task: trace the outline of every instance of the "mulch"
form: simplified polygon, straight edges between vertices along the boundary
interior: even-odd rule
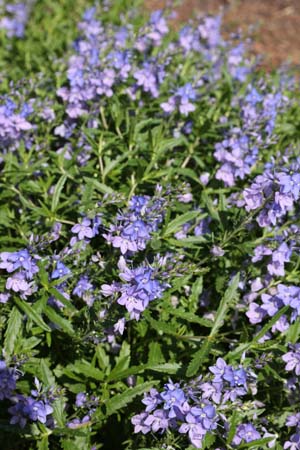
[[[182,0],[181,6],[174,6],[177,16],[173,23],[174,26],[187,21],[198,13],[207,14],[214,14],[223,9],[223,32],[225,36],[232,32],[241,31],[245,36],[250,36],[253,41],[252,46],[252,53],[262,56],[262,66],[268,69],[272,69],[287,63],[300,70],[300,0]],[[158,0],[146,0],[145,5],[147,9],[152,10],[163,8],[167,5],[175,5],[176,1]]]

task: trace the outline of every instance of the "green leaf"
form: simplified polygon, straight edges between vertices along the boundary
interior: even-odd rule
[[[208,193],[203,192],[202,195],[202,197],[203,201],[207,208],[211,217],[215,220],[221,223],[221,220],[218,211],[214,205],[212,200],[211,199],[207,194]]]
[[[85,182],[91,184],[94,188],[96,190],[104,194],[110,194],[114,192],[111,188],[103,183],[101,183],[95,179],[84,177]]]
[[[228,353],[225,358],[229,360],[234,359],[238,356],[252,347],[267,333],[282,315],[286,313],[289,309],[289,306],[285,306],[279,310],[262,328],[254,337],[251,342],[241,344],[234,350]]]
[[[173,246],[180,247],[195,249],[199,247],[199,244],[204,244],[202,243],[207,242],[207,239],[203,236],[192,236],[187,238],[179,239],[168,239],[168,243]]]
[[[60,292],[54,287],[50,287],[52,288],[49,288],[49,293],[50,293],[65,306],[74,312],[77,312],[77,310],[71,302]]]
[[[193,323],[197,323],[202,326],[210,328],[212,328],[214,323],[211,320],[199,317],[193,313],[187,312],[179,308],[180,309],[169,309],[168,312],[173,315],[189,322]]]
[[[155,385],[159,383],[158,381],[149,381],[128,389],[121,394],[117,394],[106,402],[106,408],[108,416],[112,415],[120,409],[124,407],[133,400],[136,396],[140,395],[149,390]]]
[[[76,373],[84,375],[85,376],[83,377],[97,379],[95,380],[101,381],[104,379],[104,375],[102,371],[92,366],[92,364],[87,361],[83,360],[81,361],[77,361],[73,364],[69,364],[66,368]]]
[[[203,450],[208,449],[212,449],[212,445],[215,443],[216,437],[214,434],[210,433],[206,433],[206,434],[203,441],[201,449]]]
[[[41,439],[43,440],[37,441],[37,450],[49,450],[49,443],[48,436],[45,436]]]
[[[40,378],[43,383],[46,387],[53,387],[55,384],[55,378],[50,369],[46,360],[45,359],[41,359],[40,362]]]
[[[166,363],[158,364],[149,363],[140,365],[136,366],[133,366],[129,368],[122,371],[117,372],[113,372],[113,371],[109,374],[107,378],[107,382],[120,380],[127,377],[132,375],[136,375],[142,373],[147,370],[164,373],[172,374],[176,373],[181,367],[181,365],[177,363]]]
[[[293,344],[297,343],[300,335],[300,323],[299,316],[292,325],[290,325],[286,333],[286,343],[290,343]]]
[[[267,437],[265,438],[264,438],[256,440],[243,444],[242,444],[239,446],[239,450],[245,449],[248,448],[254,448],[259,447],[259,450],[262,450],[261,446],[270,442],[274,440],[274,437]],[[266,446],[265,448],[267,448]]]
[[[225,292],[224,296],[220,303],[214,321],[213,327],[211,331],[210,336],[215,335],[223,324],[225,318],[228,311],[236,297],[240,276],[238,272],[232,280],[229,286]]]
[[[202,363],[202,362],[210,351],[219,330],[223,324],[228,311],[236,297],[239,281],[239,272],[232,280],[223,297],[218,308],[213,324],[211,331],[209,335],[205,340],[201,348],[194,355],[187,369],[186,374],[189,377],[195,375],[198,371]]]
[[[9,317],[7,327],[5,334],[4,347],[6,356],[10,356],[14,351],[14,347],[16,340],[19,336],[22,324],[22,315],[18,309],[18,308],[14,306],[11,311]]]
[[[56,185],[54,191],[52,199],[51,208],[51,212],[55,212],[59,203],[60,196],[65,183],[67,178],[67,175],[65,174],[61,176]]]
[[[165,229],[163,233],[164,238],[165,237],[169,235],[173,234],[180,230],[182,226],[183,225],[187,222],[196,218],[200,219],[204,218],[208,214],[202,214],[198,211],[189,211],[177,217],[168,224]]]
[[[66,402],[64,401],[67,400],[63,397],[58,397],[60,398],[55,399],[53,403],[52,402],[53,411],[53,415],[58,425],[58,427],[64,428],[65,426],[65,412],[64,414],[65,406]]]
[[[16,298],[14,298],[14,301],[19,308],[20,309],[26,314],[26,316],[42,329],[45,331],[51,332],[51,328],[45,323],[41,317],[30,304],[26,303],[26,302]]]
[[[149,311],[144,311],[144,316],[146,320],[150,323],[151,327],[155,329],[160,335],[165,334],[163,333],[177,336],[176,328],[175,330],[174,326],[169,323],[162,321],[156,320],[151,317],[149,313]]]
[[[212,346],[213,342],[207,339],[206,339],[202,345],[202,347],[194,354],[192,359],[188,366],[186,373],[186,376],[190,377],[196,374],[201,366],[202,362],[206,355],[210,350]]]
[[[76,333],[75,332],[70,322],[64,318],[59,315],[54,309],[49,306],[47,306],[44,311],[45,315],[47,316],[49,320],[55,324],[66,333],[70,335],[74,335]]]
[[[153,365],[157,364],[162,363],[165,361],[164,356],[162,352],[161,345],[157,342],[150,342],[149,346],[148,363],[150,365],[154,364]]]
[[[230,427],[227,438],[227,444],[230,444],[232,441],[235,435],[237,426],[240,422],[241,424],[241,419],[240,415],[236,409],[233,409],[233,410],[230,422]]]

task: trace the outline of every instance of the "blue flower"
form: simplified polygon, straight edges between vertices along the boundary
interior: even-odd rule
[[[71,273],[70,269],[65,266],[62,262],[58,261],[56,265],[56,267],[54,271],[52,272],[51,277],[52,279],[59,278],[63,277]]]

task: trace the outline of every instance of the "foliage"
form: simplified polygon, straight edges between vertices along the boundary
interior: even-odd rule
[[[0,309],[0,443],[3,450],[162,449],[300,449],[299,381],[300,371],[299,201],[300,193],[299,125],[300,121],[299,91],[293,76],[283,70],[273,74],[261,74],[247,54],[247,45],[236,36],[226,41],[220,36],[221,17],[204,17],[174,32],[171,11],[157,12],[148,17],[131,1],[97,1],[94,6],[84,1],[28,1],[24,4],[1,2],[0,39],[1,102],[0,107]]]

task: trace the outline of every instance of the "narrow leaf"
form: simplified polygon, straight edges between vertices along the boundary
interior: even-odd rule
[[[180,230],[182,225],[193,219],[198,218],[200,219],[206,217],[206,214],[200,214],[199,211],[189,211],[177,217],[168,224],[163,234],[164,236],[165,237],[169,235],[173,234]]]
[[[124,407],[133,400],[136,396],[140,395],[149,390],[155,385],[159,383],[158,381],[149,381],[136,386],[132,388],[128,388],[127,390],[120,394],[118,394],[111,398],[106,402],[107,416],[112,415],[120,409]]]
[[[186,374],[188,377],[195,375],[201,366],[202,362],[210,351],[213,343],[221,326],[222,326],[228,311],[236,297],[239,281],[239,272],[232,280],[229,286],[225,292],[224,296],[221,301],[215,317],[211,331],[209,335],[205,340],[200,350],[195,353],[188,367]]]
[[[74,335],[74,330],[70,322],[64,318],[59,315],[54,309],[49,306],[47,306],[44,311],[49,320],[59,327],[62,330],[66,333],[70,335]]]
[[[10,315],[8,321],[7,328],[5,334],[4,347],[6,356],[10,356],[12,353],[13,355],[14,347],[15,343],[18,336],[19,335],[22,324],[22,315],[18,309],[17,307],[13,307],[10,313]]]
[[[56,185],[54,191],[52,199],[51,208],[51,212],[55,212],[59,203],[60,196],[65,183],[67,178],[67,175],[65,174],[61,176]]]
[[[47,325],[41,317],[30,304],[26,303],[26,302],[19,299],[15,298],[14,301],[19,308],[20,309],[26,314],[26,316],[42,329],[45,331],[51,332],[51,328]]]

